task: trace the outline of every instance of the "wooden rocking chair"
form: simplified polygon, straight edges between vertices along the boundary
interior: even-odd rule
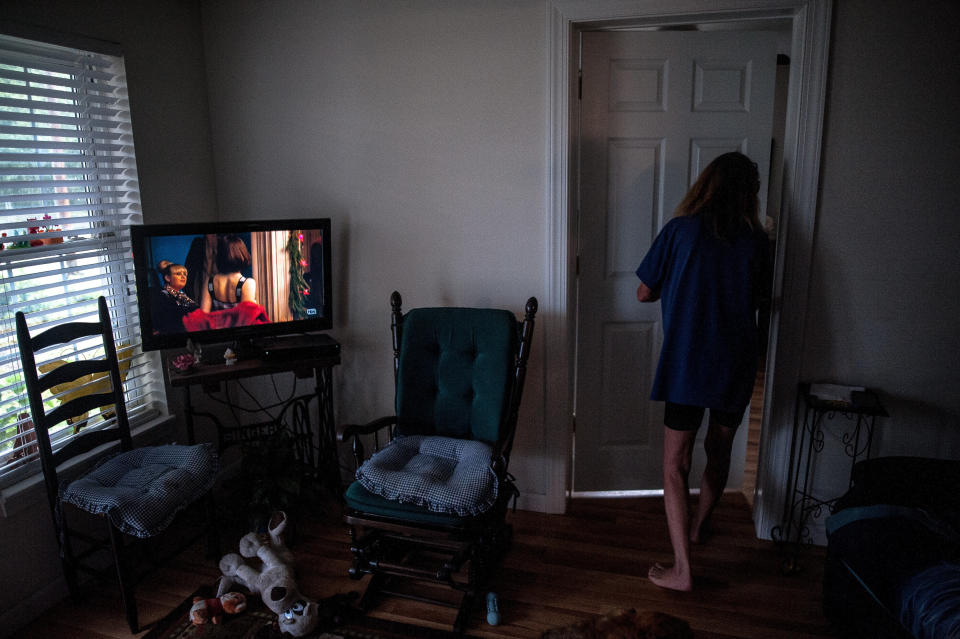
[[[509,546],[512,530],[506,519],[509,501],[519,494],[508,468],[538,303],[532,296],[527,302],[523,322],[506,310],[459,308],[418,308],[402,314],[400,294],[391,295],[397,413],[366,424],[345,426],[338,436],[340,441],[352,440],[358,477],[345,492],[345,520],[350,528],[354,560],[349,574],[355,578],[372,575],[360,605],[366,610],[382,596],[398,596],[459,609],[453,629],[463,632],[476,597],[501,553]],[[365,462],[361,437],[385,430],[388,442]]]

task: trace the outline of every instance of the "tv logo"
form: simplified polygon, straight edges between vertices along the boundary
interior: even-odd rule
[[[317,315],[317,310],[314,308],[307,308],[306,311],[306,315],[309,316],[313,316]]]

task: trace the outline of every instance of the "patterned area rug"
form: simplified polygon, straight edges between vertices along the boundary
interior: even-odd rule
[[[154,627],[143,639],[292,639],[291,635],[280,632],[276,616],[261,603],[257,597],[248,597],[248,609],[243,613],[226,616],[220,624],[193,625],[188,617],[194,596],[210,596],[211,588],[203,588],[189,597]],[[323,618],[318,628],[305,639],[398,639],[404,637],[420,637],[426,639],[450,639],[463,636],[448,632],[363,617],[359,611],[344,608],[352,599],[346,596],[338,596],[320,602]]]
[[[143,639],[280,639],[284,636],[279,630],[275,614],[269,610],[255,597],[248,597],[248,609],[243,613],[225,616],[219,624],[194,625],[190,620],[189,613],[194,596],[211,597],[212,588],[201,588],[183,602],[172,612],[159,622],[155,626]],[[344,639],[344,634],[326,632],[332,629],[333,623],[332,619],[310,635],[310,639]]]

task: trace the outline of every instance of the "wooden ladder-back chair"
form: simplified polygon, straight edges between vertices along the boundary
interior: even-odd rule
[[[458,608],[454,629],[463,632],[475,600],[495,562],[510,543],[512,529],[506,521],[509,500],[519,494],[508,469],[537,309],[537,299],[529,298],[522,323],[510,310],[455,308],[418,308],[402,314],[400,294],[391,295],[396,413],[364,425],[344,426],[338,440],[352,442],[358,477],[345,492],[345,520],[351,531],[353,560],[350,575],[355,578],[372,575],[360,604],[366,610],[385,594]],[[387,443],[365,461],[361,438],[384,430]]]
[[[23,312],[16,312],[17,339],[46,488],[59,545],[63,570],[72,598],[80,599],[78,570],[102,577],[117,576],[127,622],[133,634],[140,631],[134,588],[139,575],[130,562],[134,554],[149,554],[130,538],[146,542],[167,528],[181,510],[206,497],[210,554],[219,554],[211,491],[218,469],[217,453],[211,444],[133,447],[125,401],[122,375],[106,300],[101,296],[98,300],[98,322],[67,322],[32,336]],[[106,522],[107,532],[103,537],[89,534],[90,526],[76,520],[76,509],[96,516]],[[69,420],[76,426],[76,419],[88,429],[56,442],[52,436]],[[105,419],[101,429],[89,424],[85,416],[98,408]],[[103,553],[111,552],[113,562],[104,569]]]

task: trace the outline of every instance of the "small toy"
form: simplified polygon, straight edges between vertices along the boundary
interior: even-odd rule
[[[488,592],[486,600],[487,604],[487,623],[490,625],[495,626],[499,625],[501,619],[497,597],[495,593],[491,591],[492,592]]]
[[[259,594],[266,607],[278,615],[279,631],[299,637],[309,634],[320,622],[319,605],[301,594],[295,580],[293,556],[283,541],[282,534],[286,524],[286,515],[280,510],[276,515],[276,522],[272,519],[268,528],[268,540],[264,541],[255,533],[249,533],[240,540],[239,546],[240,554],[232,553],[225,555],[219,563],[222,575],[217,595],[227,592],[234,584],[242,585],[253,594]],[[249,564],[246,559],[259,558],[260,566]]]
[[[210,621],[214,624],[219,624],[225,614],[236,614],[246,610],[246,600],[244,594],[237,592],[227,592],[217,598],[194,597],[189,616],[193,625],[202,625]]]

